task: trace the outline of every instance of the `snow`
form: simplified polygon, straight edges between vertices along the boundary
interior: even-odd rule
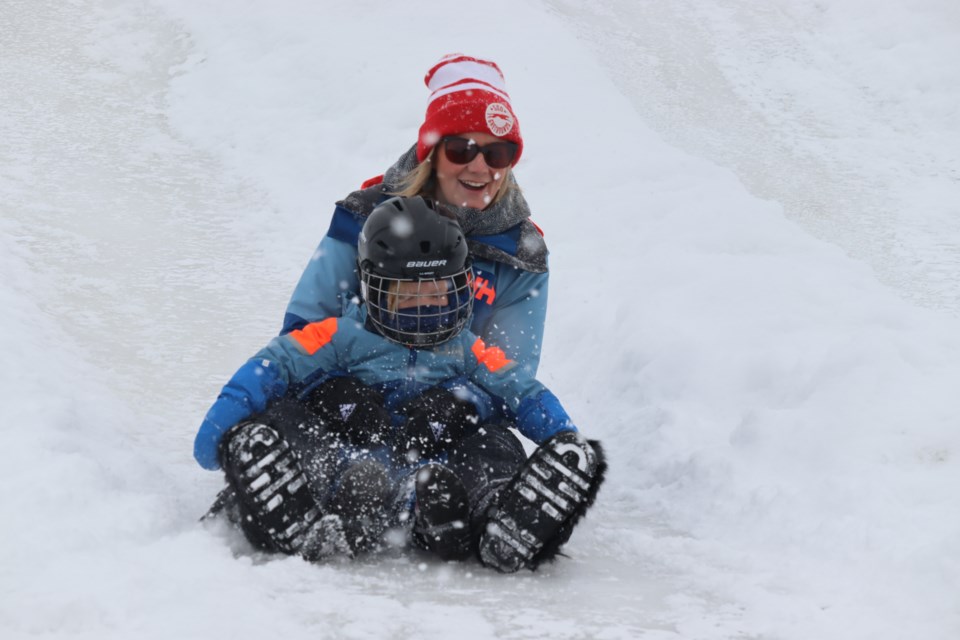
[[[960,9],[948,0],[636,3],[624,0],[517,2],[374,3],[7,0],[0,15],[0,295],[1,483],[6,517],[0,536],[0,625],[6,638],[460,638],[949,639],[960,636],[960,557],[958,387],[960,380],[960,88]],[[202,415],[229,374],[278,330],[287,298],[328,224],[333,202],[392,163],[414,141],[428,94],[422,75],[441,55],[456,51],[493,58],[503,69],[526,144],[517,174],[551,249],[552,286],[541,374],[585,432],[604,441],[611,455],[610,480],[561,560],[532,575],[498,576],[476,564],[444,565],[411,554],[319,566],[249,553],[232,531],[197,523],[221,482],[192,461],[192,440]]]

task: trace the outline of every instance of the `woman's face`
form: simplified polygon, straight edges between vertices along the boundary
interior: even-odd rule
[[[438,199],[448,205],[478,209],[485,209],[495,198],[505,178],[508,169],[493,169],[487,165],[482,153],[478,153],[472,161],[464,165],[452,163],[446,157],[443,147],[446,143],[442,141],[435,155]],[[501,140],[488,133],[472,132],[458,135],[460,137],[472,140],[480,146]]]

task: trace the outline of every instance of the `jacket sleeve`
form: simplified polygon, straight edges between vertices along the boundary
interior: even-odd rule
[[[362,226],[359,217],[338,204],[333,216],[330,228],[309,261],[289,301],[280,335],[284,335],[318,320],[342,315],[345,302],[359,294],[359,282],[356,270],[357,250],[357,237]]]
[[[287,383],[279,369],[269,361],[254,358],[241,366],[224,387],[205,417],[195,438],[194,449],[194,457],[203,468],[213,470],[220,468],[219,453],[219,446],[224,434],[234,426],[250,416],[265,410],[269,402],[280,397],[286,392]]]
[[[337,365],[336,349],[331,343],[337,330],[337,318],[330,318],[321,322],[310,324],[287,335],[274,338],[269,345],[260,351],[237,371],[223,388],[217,399],[206,415],[196,436],[194,446],[194,457],[203,468],[214,470],[220,468],[219,445],[225,433],[244,420],[265,410],[270,403],[286,394],[291,384],[299,382],[321,370],[332,371]]]
[[[495,346],[488,347],[481,337],[473,342],[467,356],[467,368],[473,372],[469,378],[502,404],[503,408],[515,414],[517,427],[521,434],[539,444],[560,431],[578,431],[576,427],[555,395],[521,366],[507,357],[504,351]]]
[[[486,342],[500,346],[509,358],[529,376],[535,377],[539,363],[545,322],[549,276],[547,272],[537,273],[519,270],[502,264],[497,266],[497,291],[488,290],[486,282],[482,278],[478,278],[474,304],[475,316],[471,329]],[[516,418],[509,412],[504,412],[500,401],[478,385],[467,380],[456,384],[458,392],[474,403],[483,421],[504,421],[512,424]],[[484,309],[492,296],[494,302],[488,309]]]
[[[536,273],[511,269],[516,275],[507,279],[506,286],[500,286],[492,313],[478,332],[476,326],[474,330],[485,342],[496,345],[502,349],[510,359],[532,377],[536,376],[539,364],[545,324],[548,295],[549,273]],[[475,304],[482,303],[483,288],[477,290]],[[510,268],[502,265],[501,270]]]

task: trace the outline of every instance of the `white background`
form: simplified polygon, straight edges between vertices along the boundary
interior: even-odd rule
[[[960,636],[960,513],[960,400],[960,6],[951,0],[667,1],[428,2],[0,0],[0,497],[0,625],[4,638],[488,638],[949,640]],[[604,440],[611,455],[610,481],[559,561],[534,574],[501,577],[473,563],[446,566],[408,554],[320,566],[251,554],[234,532],[196,523],[222,482],[190,457],[195,430],[224,380],[278,330],[293,285],[325,230],[335,201],[383,170],[414,142],[427,97],[422,75],[441,55],[456,51],[493,58],[503,69],[527,145],[517,175],[552,251],[550,305],[541,374],[586,434]]]

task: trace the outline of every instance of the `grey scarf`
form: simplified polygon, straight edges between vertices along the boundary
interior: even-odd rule
[[[493,235],[511,228],[530,217],[530,209],[516,182],[512,171],[507,178],[515,188],[509,190],[501,200],[483,210],[449,205],[445,205],[455,213],[465,234],[470,235]],[[417,166],[416,144],[405,153],[384,173],[384,183],[392,189],[397,187],[405,176]]]

